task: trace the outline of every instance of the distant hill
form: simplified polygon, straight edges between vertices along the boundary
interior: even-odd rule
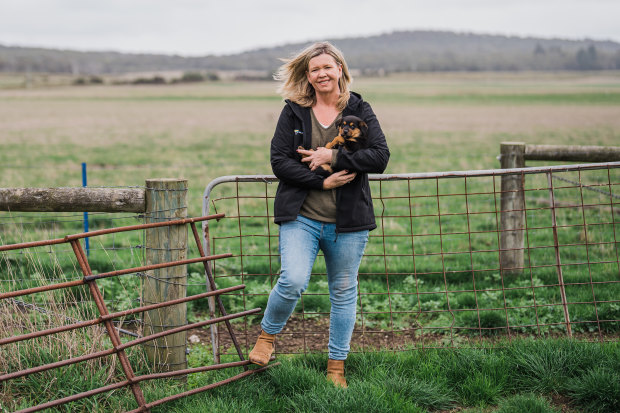
[[[375,73],[418,71],[485,71],[542,70],[611,70],[620,69],[620,43],[611,41],[552,39],[435,31],[401,31],[367,37],[328,39],[343,51],[351,68],[370,74]],[[285,58],[309,44],[308,42],[254,50],[236,54],[222,56],[186,57],[176,55],[136,54],[113,52],[86,52],[23,47],[0,46],[0,72],[36,72],[86,74],[115,74],[152,71],[218,71],[241,70],[262,71],[267,76],[280,65],[279,58]]]

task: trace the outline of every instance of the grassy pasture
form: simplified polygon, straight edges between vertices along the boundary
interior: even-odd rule
[[[268,146],[282,104],[273,82],[217,82],[188,85],[146,86],[90,86],[0,90],[2,187],[81,186],[80,162],[87,162],[89,186],[143,186],[145,179],[155,177],[186,177],[189,181],[188,209],[191,216],[200,215],[203,186],[220,175],[270,174]],[[499,142],[509,140],[553,144],[617,145],[620,140],[620,74],[614,73],[520,73],[406,74],[382,78],[358,78],[352,87],[371,102],[387,136],[392,156],[386,173],[418,172],[496,168]],[[375,203],[375,209],[387,216],[408,215],[411,207],[416,219],[388,218],[370,241],[360,280],[368,286],[366,291],[382,293],[366,304],[368,312],[418,308],[437,309],[445,307],[450,298],[449,290],[472,291],[471,270],[486,269],[475,289],[488,289],[498,285],[497,252],[466,253],[497,249],[495,205],[499,203],[499,180],[469,179],[414,181],[412,190],[407,183],[373,184],[373,194],[385,197]],[[82,230],[77,213],[43,225],[41,214],[3,213],[2,241],[6,243],[59,236]],[[94,268],[101,272],[139,261],[140,253],[130,247],[140,244],[140,236],[135,235],[95,238]],[[247,234],[268,232],[272,237],[270,244],[259,237],[249,247],[266,254],[277,254],[277,228],[266,219],[243,221]],[[223,274],[272,274],[277,271],[277,259],[247,259],[242,270],[238,263],[224,264]],[[106,280],[110,299],[129,305],[140,282],[128,277],[119,283]],[[558,211],[566,216],[565,224],[612,222],[610,211],[584,210],[586,220],[576,208]],[[49,260],[30,259],[30,273],[56,266],[75,275],[74,264],[63,259]],[[459,315],[467,319],[477,297],[468,291],[452,296],[452,308],[465,310]],[[107,214],[92,214],[91,229],[136,222]],[[550,226],[548,210],[529,205],[528,224],[532,227]],[[247,278],[242,275],[221,280],[221,284],[252,281],[260,294],[269,288],[264,277]],[[553,268],[538,268],[529,284],[553,284],[555,273]],[[553,263],[550,248],[533,249],[529,258],[533,265]],[[593,225],[589,235],[601,241],[613,239],[613,226]],[[246,215],[264,214],[265,200],[241,200]],[[531,230],[531,247],[551,245],[548,230]],[[608,261],[616,255],[614,245],[604,244],[591,261]],[[307,295],[314,312],[325,312],[329,307],[326,297]],[[429,304],[417,302],[410,289],[424,285],[437,293],[422,296]],[[544,176],[526,180],[533,195],[546,186]],[[412,281],[410,252],[416,247],[417,272],[430,274]],[[578,190],[558,190],[558,201],[575,202]],[[592,301],[592,291],[575,287],[575,302]],[[488,309],[502,308],[511,303],[490,293]],[[394,328],[394,321],[370,314],[369,323]],[[584,174],[585,182],[606,182],[605,172]],[[583,225],[565,228],[566,242],[583,232]],[[609,263],[594,273],[606,280],[613,274],[614,266]],[[220,210],[230,215],[236,212],[235,202],[220,201]],[[605,196],[584,192],[584,203],[597,203]],[[433,274],[444,270],[448,271],[451,288],[440,287],[444,279]],[[466,216],[464,194],[464,185],[472,195],[466,200],[472,212],[490,212]],[[190,267],[197,289],[201,289],[199,266]],[[498,324],[501,312],[491,310],[484,316]],[[565,248],[570,255],[584,255],[583,246]],[[525,304],[515,289],[515,307],[532,304],[533,296]],[[222,252],[239,247],[234,242],[217,244]],[[263,185],[243,190],[264,195]],[[387,271],[396,275],[385,281],[376,276]],[[213,196],[224,196],[233,189],[222,187]],[[423,255],[446,251],[457,253],[440,257]],[[549,292],[551,303],[557,303],[556,288]],[[556,318],[558,307],[549,307],[550,319]],[[401,328],[412,321],[405,316],[396,326]],[[435,317],[435,327],[452,323]],[[524,323],[533,315],[514,315]],[[410,190],[414,200],[393,198],[406,195]],[[323,284],[317,283],[315,294],[323,294]],[[229,233],[224,224],[219,226],[221,235]],[[469,226],[474,240],[464,238]],[[256,304],[264,305],[264,296],[257,296]],[[384,296],[389,285],[394,296]],[[15,222],[27,229],[18,232]],[[575,173],[563,176],[579,180]],[[275,185],[266,189],[272,197]],[[383,239],[390,244],[384,252]],[[316,272],[325,270],[317,263]]]
[[[270,173],[267,148],[282,105],[273,83],[233,83],[220,82],[192,85],[148,86],[92,86],[0,91],[0,123],[2,127],[0,161],[3,168],[0,186],[81,186],[79,162],[88,162],[90,186],[143,185],[146,178],[168,176],[189,178],[191,195],[200,194],[210,180],[221,175]],[[503,74],[403,75],[380,79],[357,79],[352,87],[371,102],[386,134],[393,155],[386,173],[497,168],[499,141],[519,140],[531,143],[613,145],[619,142],[620,75],[615,73],[600,74]],[[191,215],[200,213],[200,201],[189,204]]]
[[[15,78],[2,82],[14,86],[0,91],[0,187],[36,187],[81,186],[80,162],[87,162],[89,186],[143,186],[147,177],[183,177],[189,179],[188,209],[191,216],[200,215],[203,187],[217,176],[241,174],[270,174],[268,147],[282,104],[271,82],[151,86],[69,86],[23,90],[14,88]],[[469,180],[417,181],[413,184],[415,219],[387,218],[371,239],[359,278],[362,300],[365,328],[397,330],[417,325],[449,333],[446,345],[464,343],[472,334],[466,329],[479,326],[491,328],[563,321],[554,267],[538,267],[525,279],[502,280],[497,270],[497,252],[483,252],[497,248],[497,223],[492,204],[499,201],[499,181],[485,178]],[[386,134],[392,154],[387,173],[420,172],[496,168],[500,142],[513,140],[536,144],[620,145],[620,73],[539,73],[413,74],[355,80],[353,88],[371,103]],[[264,218],[244,218],[245,252],[258,256],[218,263],[219,287],[245,282],[250,296],[228,296],[226,304],[229,311],[263,306],[278,265],[276,257],[259,257],[277,253],[277,227]],[[611,241],[620,228],[609,208],[579,209],[558,209],[560,222],[569,225],[560,232],[564,263],[581,263],[586,253],[591,261],[617,261],[619,247]],[[574,320],[582,320],[577,331],[585,333],[598,331],[595,319],[620,320],[617,284],[579,285],[583,282],[618,280],[618,266],[612,262],[586,269],[578,265],[566,267],[565,279],[575,284],[566,290]],[[39,284],[43,278],[58,280],[80,278],[69,251],[36,249],[30,254],[7,254],[0,258],[1,288],[14,289]],[[80,214],[66,214],[50,219],[48,214],[1,213],[0,242],[7,243],[57,237],[81,231]],[[140,234],[91,239],[96,249],[91,256],[91,267],[100,272],[136,265],[141,261]],[[56,301],[69,303],[53,310],[77,318],[95,311],[91,303],[82,303],[86,292],[76,287],[68,298],[57,293],[34,295],[31,303],[47,308]],[[373,195],[383,194],[383,202],[376,201],[375,208],[387,216],[408,215],[410,200],[388,198],[409,191],[406,183],[373,184]],[[141,280],[128,276],[117,281],[106,280],[102,283],[111,307],[119,309],[134,307]],[[315,266],[316,278],[304,299],[305,317],[318,319],[329,310],[322,262]],[[537,266],[553,263],[552,237],[548,229],[532,229],[528,241],[531,248],[527,261]],[[434,410],[444,403],[471,406],[479,402],[466,402],[488,378],[470,378],[471,389],[420,409]],[[135,216],[95,214],[91,216],[91,229],[135,223]],[[548,208],[528,205],[528,226],[533,228],[550,226]],[[189,294],[203,292],[203,278],[200,266],[190,266]],[[212,225],[214,233],[221,236],[238,231],[235,218]],[[265,201],[248,199],[241,202],[246,214],[264,214]],[[61,321],[49,315],[32,313],[26,317],[35,328]],[[557,190],[558,201],[568,203],[581,195],[577,189]],[[239,249],[239,240],[217,239],[217,252]],[[544,176],[526,180],[533,196],[547,184]],[[470,193],[481,193],[466,200],[479,215],[464,215],[464,185]],[[581,177],[589,183],[605,183],[610,178],[594,171]],[[217,209],[230,215],[236,214],[235,202],[221,200]],[[247,195],[264,195],[266,186],[260,184],[243,188]],[[584,191],[584,203],[602,203],[605,196]],[[584,227],[589,231],[588,240],[602,243],[586,250],[583,245]],[[620,326],[611,322],[603,325],[605,334],[617,334]],[[417,276],[412,275],[411,241],[415,242]],[[220,197],[231,195],[233,186],[221,186],[214,194]],[[3,357],[3,369],[14,370],[19,361]],[[198,302],[189,318],[200,317],[206,305]],[[112,365],[99,378],[104,381],[118,373]],[[476,232],[471,241],[461,234],[469,227]],[[596,308],[580,303],[594,300],[605,302]],[[538,333],[534,327],[514,330],[525,334]],[[541,333],[564,332],[560,324]],[[89,338],[77,347],[95,348]],[[382,312],[389,311],[406,313],[392,317]],[[233,409],[223,395],[223,409]],[[540,306],[537,314],[531,307],[535,299]],[[479,404],[494,404],[499,395]],[[298,407],[311,401],[292,400]],[[276,192],[273,184],[266,189],[271,196]],[[472,274],[479,292],[473,294]],[[502,295],[500,285],[513,289]],[[617,170],[610,181],[619,183]],[[560,176],[579,180],[574,173]],[[21,354],[8,349],[6,354]],[[448,278],[439,275],[445,269]]]

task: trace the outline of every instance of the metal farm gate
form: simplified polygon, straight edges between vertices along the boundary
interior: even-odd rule
[[[383,349],[402,350],[433,347],[487,346],[501,338],[540,336],[576,336],[604,341],[615,338],[620,331],[620,263],[619,259],[620,215],[620,162],[472,171],[378,175],[369,175],[378,229],[372,231],[358,275],[358,316],[352,340],[352,351]],[[213,263],[214,278],[220,287],[242,282],[248,288],[226,295],[229,305],[240,311],[256,306],[264,308],[279,271],[278,228],[273,222],[272,206],[278,179],[273,175],[221,177],[211,182],[204,191],[203,216],[211,212],[226,212],[226,218],[214,223],[202,223],[210,252],[230,251],[234,256],[228,260]],[[330,305],[323,259],[317,259],[309,286],[276,343],[276,352],[282,354],[326,351]],[[246,349],[251,348],[260,330],[259,315],[246,318],[244,324],[236,324],[237,334]],[[214,359],[233,350],[230,341],[213,325]]]
[[[0,252],[67,243],[71,245],[78,265],[83,274],[83,278],[71,281],[0,293],[0,300],[4,300],[36,293],[80,286],[86,286],[96,304],[99,317],[52,328],[9,337],[0,338],[0,344],[5,351],[7,345],[14,343],[76,329],[103,324],[113,347],[108,349],[17,371],[0,373],[0,383],[32,374],[94,359],[116,355],[120,363],[125,379],[109,385],[23,409],[19,412],[33,412],[57,406],[84,398],[124,387],[130,388],[138,407],[131,412],[146,412],[151,408],[172,400],[211,389],[261,371],[274,365],[256,369],[248,369],[249,361],[245,360],[243,351],[237,341],[231,325],[231,320],[258,313],[260,308],[253,309],[228,315],[219,295],[244,289],[244,284],[217,290],[207,262],[230,257],[232,254],[205,255],[196,226],[196,222],[224,218],[223,214],[201,217],[107,229],[66,236],[62,238],[0,246]],[[94,274],[80,242],[83,238],[128,231],[145,230],[161,227],[187,225],[191,227],[200,257]],[[236,350],[240,361],[165,372],[140,375],[136,375],[125,350],[132,347],[188,330],[223,322]],[[204,293],[160,303],[147,305],[123,311],[110,313],[107,308],[97,281],[105,278],[164,268],[186,265],[203,262],[211,291]],[[118,331],[111,320],[132,314],[143,313],[208,297],[215,299],[220,316],[208,320],[191,323],[128,341],[122,342]],[[243,366],[245,371],[228,379],[156,400],[146,401],[140,383],[149,380],[182,376],[189,374],[239,366]]]

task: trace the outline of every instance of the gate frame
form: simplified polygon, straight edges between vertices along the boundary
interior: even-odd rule
[[[225,310],[219,295],[228,292],[243,289],[246,285],[240,285],[221,290],[217,290],[212,276],[208,281],[212,290],[204,293],[113,313],[109,313],[101,292],[96,282],[98,279],[201,262],[208,268],[208,261],[231,257],[232,253],[209,256],[205,255],[196,226],[196,222],[224,218],[224,213],[207,216],[155,223],[113,228],[71,235],[56,239],[15,244],[0,246],[0,252],[5,251],[67,243],[71,245],[78,263],[84,275],[81,279],[8,292],[0,293],[0,300],[35,293],[83,285],[87,285],[94,300],[100,315],[97,319],[88,320],[68,325],[11,337],[0,339],[0,345],[4,345],[93,325],[104,324],[112,343],[112,349],[105,350],[6,374],[0,375],[0,382],[35,373],[92,359],[116,354],[119,358],[126,380],[20,410],[21,413],[39,411],[119,388],[129,386],[139,407],[130,412],[148,412],[151,408],[167,402],[214,388],[264,370],[280,363],[276,363],[257,369],[248,369],[249,360],[245,360],[229,320],[257,313],[262,310],[258,308],[228,315]],[[80,239],[101,235],[128,231],[185,225],[189,223],[201,257],[149,265],[104,273],[94,275],[80,241]],[[236,347],[241,361],[137,376],[136,377],[124,349],[173,334],[212,324],[225,322],[233,342]],[[188,324],[142,337],[125,343],[121,342],[119,333],[113,326],[112,319],[177,304],[184,303],[206,297],[217,297],[221,316],[204,321]],[[183,376],[187,374],[238,366],[243,366],[245,371],[222,381],[180,393],[147,403],[139,383],[146,380]]]
[[[551,174],[555,172],[568,172],[576,170],[593,170],[620,167],[620,161],[610,162],[534,167],[524,167],[480,170],[433,172],[390,174],[368,174],[369,181],[380,181],[414,180],[447,178],[464,178],[471,177],[500,176],[502,181],[506,178],[516,178],[522,183],[525,175],[545,173],[551,178]],[[269,183],[280,182],[275,175],[264,175],[231,175],[218,177],[206,185],[203,195],[202,214],[207,216],[210,210],[211,192],[217,185],[235,182],[260,182]],[[217,328],[210,326],[214,362],[219,363],[220,359],[218,351],[219,339]],[[203,221],[202,226],[202,233],[204,245],[210,251],[209,239],[210,237],[208,221]],[[566,304],[565,293],[562,292],[565,321],[567,328],[568,336],[572,337],[570,325],[570,320]],[[558,281],[562,291],[564,290],[564,283],[561,273],[561,264],[559,260],[559,253],[556,253],[556,266],[559,270]],[[499,251],[500,255],[514,251],[515,248],[503,246],[500,241]],[[209,297],[210,316],[214,316],[215,310],[213,299]],[[500,225],[500,239],[504,234],[514,230]],[[510,194],[519,193],[518,189],[506,189],[506,193]],[[503,216],[506,212],[503,201],[499,210]],[[207,265],[206,277],[212,277],[211,268]],[[503,183],[501,188],[502,202],[504,198],[504,188]],[[548,189],[553,197],[553,188],[552,186]],[[523,213],[525,209],[524,205],[518,212]],[[525,248],[521,245],[521,255]],[[507,212],[514,212],[511,207]],[[618,148],[618,154],[620,158],[620,148]],[[551,217],[555,221],[555,215]],[[552,214],[556,212],[552,209]]]

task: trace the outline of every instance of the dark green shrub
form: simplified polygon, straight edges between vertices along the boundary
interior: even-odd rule
[[[157,75],[150,78],[138,78],[133,81],[132,80],[132,84],[138,85],[143,84],[166,84],[166,80],[162,77]]]
[[[200,73],[196,72],[185,72],[179,80],[180,82],[184,82],[188,83],[193,82],[202,82],[206,80],[205,76]]]

